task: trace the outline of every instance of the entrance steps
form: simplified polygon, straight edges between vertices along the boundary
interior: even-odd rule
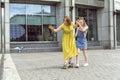
[[[26,42],[27,43],[19,42],[19,43],[11,43],[11,46],[10,47],[12,47],[10,48],[10,53],[18,53],[18,52],[21,52],[21,53],[31,53],[31,52],[52,52],[52,51],[61,51],[61,47],[59,47],[59,45],[58,45],[59,43],[57,41],[45,41],[45,42]],[[20,49],[21,51],[19,51]],[[19,49],[19,48],[21,48]],[[22,49],[22,50],[21,50]]]

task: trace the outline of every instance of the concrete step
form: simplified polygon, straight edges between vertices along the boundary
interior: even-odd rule
[[[10,53],[19,53],[17,52],[21,51],[14,48],[19,48],[24,47],[23,52],[22,50],[23,53],[36,52],[47,52],[56,51],[60,51],[60,47],[58,46],[58,42],[56,41],[42,41],[44,42],[40,41],[42,42],[12,42],[10,45]]]
[[[87,43],[89,47],[90,46],[100,46],[100,42],[95,41],[97,42],[90,41],[92,42],[87,41],[89,42]]]
[[[17,47],[22,46],[26,48],[37,48],[50,47],[58,47],[58,42],[56,41],[45,41],[43,42],[11,42],[10,44],[10,48],[14,48]]]
[[[39,52],[55,52],[62,51],[60,47],[46,47],[40,48],[42,47],[38,48],[23,48],[23,50],[19,52],[19,50],[12,48],[10,49],[10,53],[26,53]]]
[[[120,46],[117,46],[117,49],[120,49]]]
[[[104,49],[102,46],[88,46],[88,50],[99,50]]]

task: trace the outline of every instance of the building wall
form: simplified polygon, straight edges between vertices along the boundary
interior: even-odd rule
[[[1,43],[1,39],[3,39],[1,38],[1,27],[0,27],[0,53],[1,53],[1,45],[3,44]],[[1,17],[2,15],[1,15],[2,10],[1,7],[0,7],[0,26],[1,26]],[[0,3],[1,3],[1,0],[0,0]],[[1,5],[0,6],[1,6]]]
[[[0,30],[1,34],[0,32],[1,36],[1,46],[2,44],[1,48],[1,52],[9,53],[10,49],[10,39],[9,41],[10,37],[9,39],[10,32],[9,21],[9,0],[3,0],[5,1],[2,0],[3,3],[4,1],[4,5],[5,5],[3,9],[1,10],[2,12],[1,13],[3,14],[2,19],[2,23],[0,24],[1,26],[1,32]],[[1,22],[1,21],[0,20],[0,22]]]
[[[103,46],[104,49],[111,49],[115,48],[115,39],[114,34],[115,36],[115,30],[114,32],[115,28],[114,21],[113,13],[114,9],[113,10],[114,6],[113,8],[114,4],[113,5],[114,1],[115,0],[102,0],[104,1],[98,0],[80,0],[82,1],[76,0],[76,5],[85,6],[89,6],[95,8],[96,6],[97,12],[97,23],[98,29],[97,27],[98,31],[97,29],[98,33],[98,41],[100,42],[100,46]]]
[[[115,48],[114,40],[115,42],[114,38],[115,40],[114,36],[115,32],[114,34],[114,24],[113,9],[113,0],[105,0],[105,4],[103,9],[99,9],[98,12],[98,36],[102,46],[106,49],[107,48],[108,50],[108,48],[112,49]]]
[[[108,26],[109,24],[108,18],[109,19],[108,13],[109,15],[108,11],[109,13],[108,6],[109,5],[107,0],[105,2],[104,8],[102,9],[98,9],[98,17],[97,15],[98,19],[98,39],[100,42],[102,47],[103,45],[104,48],[108,48],[110,46],[109,43],[109,35],[108,37],[109,34],[109,30],[108,32],[109,28]]]
[[[8,53],[9,53],[10,49],[10,26],[9,13],[9,0],[5,0],[5,50],[6,48],[5,52]]]
[[[75,0],[75,3],[78,4],[89,6],[104,7],[104,0],[103,1],[99,0]]]
[[[112,49],[115,48],[115,42],[114,38],[115,40],[114,34],[115,36],[114,27],[114,23],[113,19],[114,21],[113,13],[114,9],[113,8],[113,1],[115,0],[104,0],[104,2],[102,1],[96,0],[44,0],[43,3],[46,1],[47,1],[47,4],[50,4],[49,1],[54,2],[51,4],[56,4],[56,16],[57,20],[56,21],[57,27],[61,25],[63,22],[64,15],[65,16],[70,16],[73,22],[75,22],[75,5],[85,6],[89,6],[94,7],[97,9],[97,23],[98,29],[97,27],[98,35],[98,41],[100,42],[100,46],[103,46],[103,48],[108,49],[108,48]],[[9,52],[10,50],[10,28],[9,24],[10,26],[9,15],[9,0],[5,0],[5,23],[4,21],[5,25],[5,48],[6,50],[4,51]],[[62,31],[61,31],[59,32],[58,32],[57,36],[57,40],[59,43],[60,41],[59,46],[61,46],[62,36]],[[57,2],[59,2],[61,3],[57,3],[56,3]],[[1,32],[0,35],[1,37]],[[1,44],[1,39],[0,42]],[[0,24],[1,26],[1,22]]]
[[[3,22],[2,20],[3,23],[2,28],[2,49],[1,47],[2,51],[2,52],[9,53],[10,47],[10,33],[9,20],[9,0],[5,0],[3,1],[5,4],[5,6],[3,10],[2,8],[3,12],[3,16],[4,14],[3,18]]]
[[[120,10],[120,0],[115,0],[114,5],[115,3],[114,7],[115,5],[115,10]]]
[[[64,0],[61,0],[61,3],[56,5],[56,17],[57,21],[56,22],[58,28],[63,22],[63,20],[65,13],[65,7]],[[61,31],[57,33],[57,41],[59,42],[59,46],[62,47],[61,44],[62,44],[61,40],[62,42],[62,33],[63,35],[62,31]]]

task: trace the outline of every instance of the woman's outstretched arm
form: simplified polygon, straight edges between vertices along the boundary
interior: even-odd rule
[[[60,25],[57,29],[53,29],[55,28],[51,25],[49,25],[49,29],[55,32],[60,32],[58,31],[62,30],[62,25]]]

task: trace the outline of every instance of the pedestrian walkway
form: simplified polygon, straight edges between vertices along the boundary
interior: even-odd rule
[[[19,75],[16,69],[16,67],[13,61],[12,60],[11,56],[9,55],[11,54],[5,54],[4,57],[4,67],[3,72],[4,70],[2,80],[21,80]]]
[[[7,61],[5,60],[5,65],[6,65],[4,69],[5,73],[9,73],[6,75],[6,79],[4,78],[3,80],[120,80],[120,75],[119,77],[120,69],[120,50],[88,50],[89,65],[88,67],[84,67],[82,66],[84,62],[84,59],[81,53],[80,55],[80,59],[79,64],[80,62],[80,68],[73,68],[65,69],[61,69],[63,64],[63,56],[62,52],[49,52],[31,53],[22,53],[6,54],[6,55],[5,59],[7,59]],[[72,60],[75,61],[75,58]],[[11,67],[9,66],[12,65]],[[14,74],[15,76],[13,76]],[[16,76],[16,78],[14,77]],[[5,77],[5,74],[4,75]],[[7,78],[8,77],[10,78]]]
[[[2,54],[0,54],[0,80],[2,79],[2,67],[3,69],[1,58],[2,60]]]

